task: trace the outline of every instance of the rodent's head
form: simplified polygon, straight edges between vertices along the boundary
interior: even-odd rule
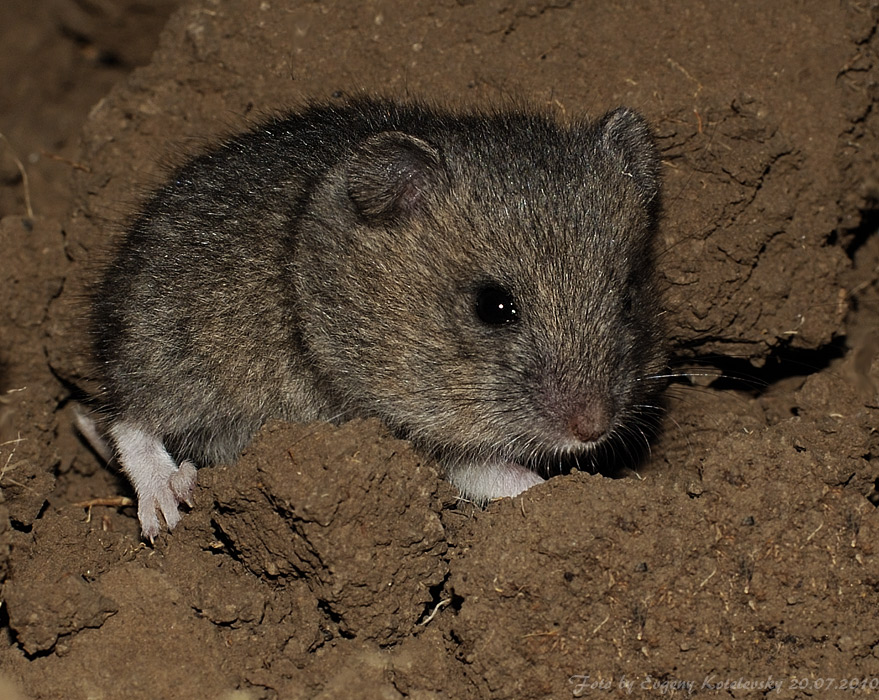
[[[295,274],[305,340],[325,378],[356,413],[372,412],[428,449],[453,458],[499,459],[544,466],[564,453],[583,452],[656,410],[651,402],[660,388],[665,356],[651,250],[659,195],[659,159],[643,119],[621,108],[594,124],[562,126],[543,116],[513,114],[445,119],[439,127],[379,132],[359,142],[314,191],[298,235]]]

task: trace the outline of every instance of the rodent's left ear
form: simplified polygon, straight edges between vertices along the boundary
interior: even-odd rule
[[[359,214],[368,220],[383,221],[408,218],[418,210],[430,190],[441,185],[444,180],[442,159],[438,150],[423,140],[399,131],[389,131],[370,136],[356,148],[347,167],[347,191]]]
[[[606,114],[597,125],[602,144],[607,151],[616,155],[622,169],[622,174],[633,179],[642,196],[643,203],[648,206],[657,199],[660,188],[660,158],[649,127],[643,117],[629,108],[621,107]]]

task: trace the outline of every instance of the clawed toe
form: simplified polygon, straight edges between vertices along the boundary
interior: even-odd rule
[[[171,490],[179,503],[184,503],[191,508],[193,505],[192,498],[197,480],[197,471],[193,462],[186,460],[181,462],[176,472],[170,476],[169,483]]]

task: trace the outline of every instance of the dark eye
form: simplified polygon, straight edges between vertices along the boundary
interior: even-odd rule
[[[490,325],[501,325],[515,322],[518,318],[518,313],[513,295],[506,289],[496,284],[488,284],[477,290],[475,308],[476,314],[481,321]]]

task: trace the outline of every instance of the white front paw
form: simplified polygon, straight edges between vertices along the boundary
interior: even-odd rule
[[[172,531],[181,519],[178,504],[183,503],[190,505],[196,481],[196,467],[191,461],[184,461],[178,466],[165,448],[160,438],[129,422],[117,422],[109,429],[116,447],[118,461],[134,486],[138,500],[138,516],[144,537],[152,542],[162,529],[158,516],[160,512],[168,529]]]
[[[450,482],[460,490],[463,497],[481,502],[503,497],[514,497],[531,487],[545,481],[536,473],[520,464],[512,462],[491,462],[455,465],[447,468],[447,476]]]

